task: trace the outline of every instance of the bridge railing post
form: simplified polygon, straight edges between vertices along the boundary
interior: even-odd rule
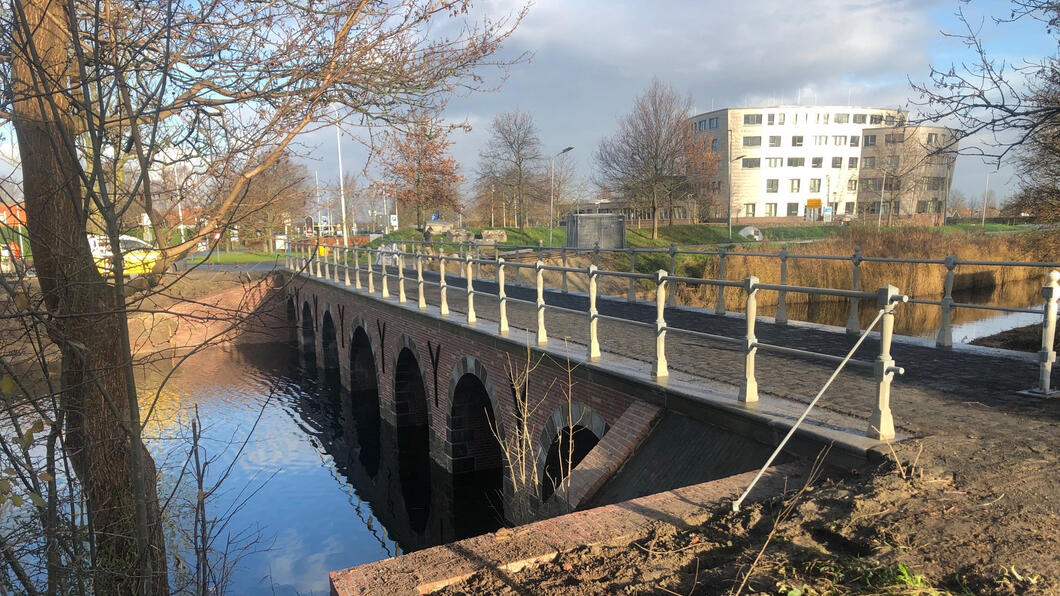
[[[627,302],[636,302],[636,279],[630,277],[628,281],[628,285]],[[629,269],[629,273],[636,273],[635,263],[636,255],[637,254],[633,247],[628,247],[628,256],[630,264]]]
[[[344,277],[344,285],[347,287],[351,286],[350,269],[349,262],[349,258],[350,248],[343,248],[342,251],[343,256],[342,263],[343,261]]]
[[[757,402],[759,398],[755,369],[755,360],[757,348],[757,341],[755,333],[755,326],[757,314],[757,285],[760,279],[752,275],[744,279],[744,288],[746,295],[745,309],[746,331],[744,346],[745,357],[744,368],[744,378],[740,390],[738,399],[742,402],[749,403]]]
[[[725,286],[719,286],[715,310],[715,315],[726,315]],[[718,270],[718,279],[723,281],[726,280],[726,260],[727,252],[723,247],[718,254],[719,261]]]
[[[858,334],[860,331],[859,308],[860,299],[853,296],[850,300],[850,309],[846,326],[846,332],[849,334]],[[851,260],[853,268],[852,279],[852,290],[856,292],[860,290],[860,266],[862,261],[862,257],[860,247],[856,246]]]
[[[542,346],[548,344],[548,340],[545,322],[544,278],[543,262],[539,259],[536,263],[535,267],[536,273],[536,279],[537,299],[536,303],[537,309],[537,345]]]
[[[895,366],[895,362],[891,356],[894,324],[894,313],[897,303],[906,299],[904,296],[900,295],[896,287],[889,285],[877,289],[877,303],[884,312],[881,323],[880,340],[880,353],[874,363],[874,371],[877,382],[877,400],[871,417],[867,435],[878,440],[892,440],[895,436],[893,418],[890,406],[890,388],[895,373],[902,374],[904,369]]]
[[[958,263],[958,258],[954,255],[948,255],[945,260],[946,271],[944,281],[944,295],[941,301],[941,325],[936,340],[936,347],[952,347],[952,313],[954,301],[952,296],[955,274],[954,270]]]
[[[337,260],[337,252],[334,247],[328,246],[325,250],[325,259],[324,259],[326,274],[326,279],[330,281],[338,281]],[[329,268],[329,259],[331,263]]]
[[[476,321],[476,315],[474,305],[474,294],[472,268],[473,264],[473,258],[469,250],[466,256],[466,281],[467,303],[467,325],[475,325]]]
[[[416,256],[417,288],[417,302],[419,310],[425,310],[426,308],[425,290],[423,274],[423,255],[422,250]]]
[[[439,284],[440,294],[440,314],[444,317],[448,317],[450,313],[447,298],[446,263],[444,251],[439,250],[437,255],[440,280]]]
[[[1040,367],[1039,390],[1042,395],[1047,397],[1052,394],[1051,383],[1052,366],[1056,359],[1057,355],[1054,347],[1057,330],[1058,308],[1058,298],[1060,298],[1060,270],[1051,270],[1047,276],[1047,283],[1043,286],[1042,295],[1046,302],[1043,310],[1042,345],[1039,354]]]
[[[314,269],[314,277],[318,278],[322,278],[319,255],[320,251],[320,247],[319,243],[315,243],[311,250],[312,254],[311,258],[313,263]]]
[[[505,262],[503,258],[498,257],[497,262],[497,278],[498,290],[499,312],[499,334],[503,336],[509,334],[509,327],[507,313],[507,298],[505,290]]]
[[[389,254],[388,249],[380,248],[381,280],[381,297],[385,299],[389,298],[390,296],[388,284],[388,280],[389,276],[387,268],[388,268]]]
[[[656,338],[655,357],[653,363],[652,376],[657,379],[664,379],[668,377],[668,366],[665,354],[665,343],[666,333],[665,310],[667,294],[667,272],[659,269],[656,274],[656,290],[655,294],[656,310]]]
[[[374,266],[373,253],[378,254],[378,249],[368,249],[366,254],[367,274],[367,285],[369,294],[375,294],[374,275]]]
[[[359,248],[355,247],[354,246],[353,251],[354,260],[353,258],[354,272],[354,287],[358,290],[362,289],[362,286],[360,274],[359,255],[360,251]]]
[[[779,325],[786,325],[788,321],[786,309],[786,302],[787,290],[780,290],[778,293],[778,304],[775,317],[775,323]],[[786,286],[788,277],[787,273],[788,261],[788,252],[786,246],[782,246],[779,254],[780,264],[780,285]]]
[[[405,267],[405,255],[403,247],[401,252],[397,255],[398,281],[398,287],[399,303],[405,304],[407,300],[405,285],[405,275],[404,271]]]
[[[588,268],[589,310],[588,308],[589,324],[589,343],[587,356],[590,361],[599,361],[601,354],[598,333],[598,312],[597,307],[598,283],[598,267],[591,264]]]
[[[566,245],[564,244],[561,248],[561,264],[564,269],[561,275],[561,287],[562,293],[568,293],[568,272],[565,270],[568,266],[568,259]]]

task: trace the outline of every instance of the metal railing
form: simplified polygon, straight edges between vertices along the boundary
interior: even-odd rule
[[[953,296],[955,279],[959,268],[976,266],[1006,268],[1060,269],[1060,262],[1037,262],[969,260],[950,255],[940,259],[878,257],[863,255],[858,247],[850,255],[823,255],[791,253],[785,247],[777,252],[733,251],[722,248],[711,250],[679,249],[673,244],[665,248],[645,248],[601,249],[598,245],[592,248],[548,247],[541,245],[454,243],[418,241],[409,243],[418,247],[420,252],[427,252],[427,247],[437,250],[449,248],[461,255],[475,254],[480,260],[491,253],[494,261],[507,255],[520,259],[536,256],[536,261],[559,256],[562,267],[567,267],[571,255],[592,255],[592,263],[599,268],[601,255],[622,255],[629,260],[629,272],[636,273],[638,256],[663,256],[669,259],[668,271],[676,273],[679,256],[710,256],[718,259],[718,280],[726,280],[726,262],[731,257],[752,257],[777,260],[779,267],[779,285],[787,285],[789,264],[800,261],[845,261],[851,263],[851,290],[860,291],[863,263],[893,263],[937,265],[941,267],[943,295],[939,300],[911,298],[909,303],[938,307],[940,312],[940,326],[935,338],[936,347],[948,348],[953,346],[953,316],[956,309],[982,310],[1007,313],[1021,313],[1044,316],[1044,308],[1014,307],[956,302]],[[860,330],[859,318],[860,298],[849,298],[845,328],[848,334],[857,334]],[[775,322],[781,325],[788,324],[788,291],[778,291]],[[727,311],[725,292],[718,292],[714,308],[718,315]],[[636,278],[630,277],[626,299],[630,302],[637,302]],[[568,270],[562,272],[559,289],[564,293],[568,292]],[[675,304],[675,285],[671,284],[668,293],[669,304]],[[521,275],[517,272],[514,284],[523,285]]]

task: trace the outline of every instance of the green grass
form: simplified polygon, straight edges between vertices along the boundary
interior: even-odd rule
[[[283,256],[274,253],[252,252],[234,252],[224,253],[216,252],[207,258],[201,257],[188,257],[189,264],[196,264],[206,262],[206,264],[225,264],[225,265],[267,262],[283,261]]]

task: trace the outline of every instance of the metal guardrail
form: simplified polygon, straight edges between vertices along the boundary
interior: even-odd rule
[[[440,315],[449,316],[447,275],[448,263],[458,263],[458,271],[466,280],[466,318],[469,325],[476,324],[474,296],[483,293],[474,289],[475,267],[481,279],[481,265],[494,266],[498,293],[489,295],[498,299],[498,330],[503,336],[508,333],[507,303],[512,300],[536,307],[536,343],[547,346],[546,310],[565,311],[584,316],[585,312],[545,304],[544,271],[585,274],[588,278],[588,312],[589,340],[586,357],[591,361],[599,359],[601,351],[597,322],[602,318],[617,320],[655,329],[656,339],[655,355],[652,365],[652,376],[661,379],[669,375],[666,353],[666,334],[670,331],[741,345],[745,354],[744,379],[740,388],[740,401],[757,402],[758,395],[754,356],[760,350],[836,363],[844,360],[832,355],[759,342],[755,335],[758,290],[773,291],[782,296],[790,292],[831,296],[849,300],[854,316],[860,300],[873,300],[883,312],[879,356],[872,362],[847,359],[852,366],[874,369],[878,385],[878,403],[869,435],[878,438],[893,438],[893,425],[890,421],[889,392],[892,375],[904,373],[889,356],[893,338],[894,304],[911,300],[892,286],[883,286],[873,293],[859,290],[856,268],[853,290],[761,283],[754,275],[741,280],[708,279],[674,276],[661,269],[652,274],[603,270],[594,264],[586,268],[547,265],[540,259],[533,263],[509,262],[498,256],[490,259],[476,258],[469,253],[462,256],[408,252],[391,248],[333,248],[321,251],[319,245],[292,243],[293,252],[287,252],[287,268],[307,270],[313,276],[337,282],[342,269],[345,284],[362,290],[361,273],[367,273],[367,292],[375,293],[375,276],[379,274],[381,298],[390,299],[388,264],[393,259],[397,269],[398,302],[407,302],[405,269],[410,258],[415,262],[418,308],[426,309],[424,286],[429,283],[440,289]],[[738,287],[743,290],[746,331],[743,339],[666,326],[665,308],[668,304],[668,291],[674,283],[720,287]],[[654,324],[600,315],[597,309],[599,276],[626,278],[632,282],[647,280],[655,286],[656,320]],[[1051,396],[1050,377],[1056,354],[1052,349],[1056,332],[1059,271],[1050,271],[1042,293],[1047,305],[1040,311],[1029,309],[1006,309],[1015,311],[1041,313],[1043,317],[1039,383],[1031,392]],[[517,276],[525,268],[535,273],[536,300],[530,301],[507,297],[506,290],[508,269],[514,269]],[[424,263],[433,263],[439,275],[439,282],[426,282],[423,277]],[[720,312],[724,312],[723,293],[719,291]],[[366,254],[365,267],[361,266],[361,253]],[[944,261],[952,274],[951,258]],[[348,257],[353,254],[352,268]]]

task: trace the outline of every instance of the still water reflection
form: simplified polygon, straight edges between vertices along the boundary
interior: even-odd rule
[[[187,436],[195,404],[204,426],[204,447],[219,460],[211,467],[216,475],[234,461],[230,477],[209,506],[213,516],[231,512],[230,531],[248,530],[260,534],[262,544],[244,556],[233,575],[228,594],[328,594],[327,572],[376,560],[499,527],[499,516],[481,508],[470,524],[454,525],[453,513],[446,508],[454,493],[452,476],[417,457],[415,474],[401,473],[397,444],[409,445],[409,438],[380,423],[376,386],[364,383],[353,395],[342,393],[330,375],[307,374],[288,345],[246,346],[200,354],[185,362],[165,385],[147,432],[151,448],[163,472],[160,487],[163,498],[171,491],[188,450]],[[163,371],[156,370],[141,381],[142,393],[153,395]],[[185,478],[177,498],[195,496]],[[460,492],[477,490],[466,478],[458,480]],[[237,447],[253,430],[245,449],[236,459]],[[411,524],[406,509],[413,511]]]

